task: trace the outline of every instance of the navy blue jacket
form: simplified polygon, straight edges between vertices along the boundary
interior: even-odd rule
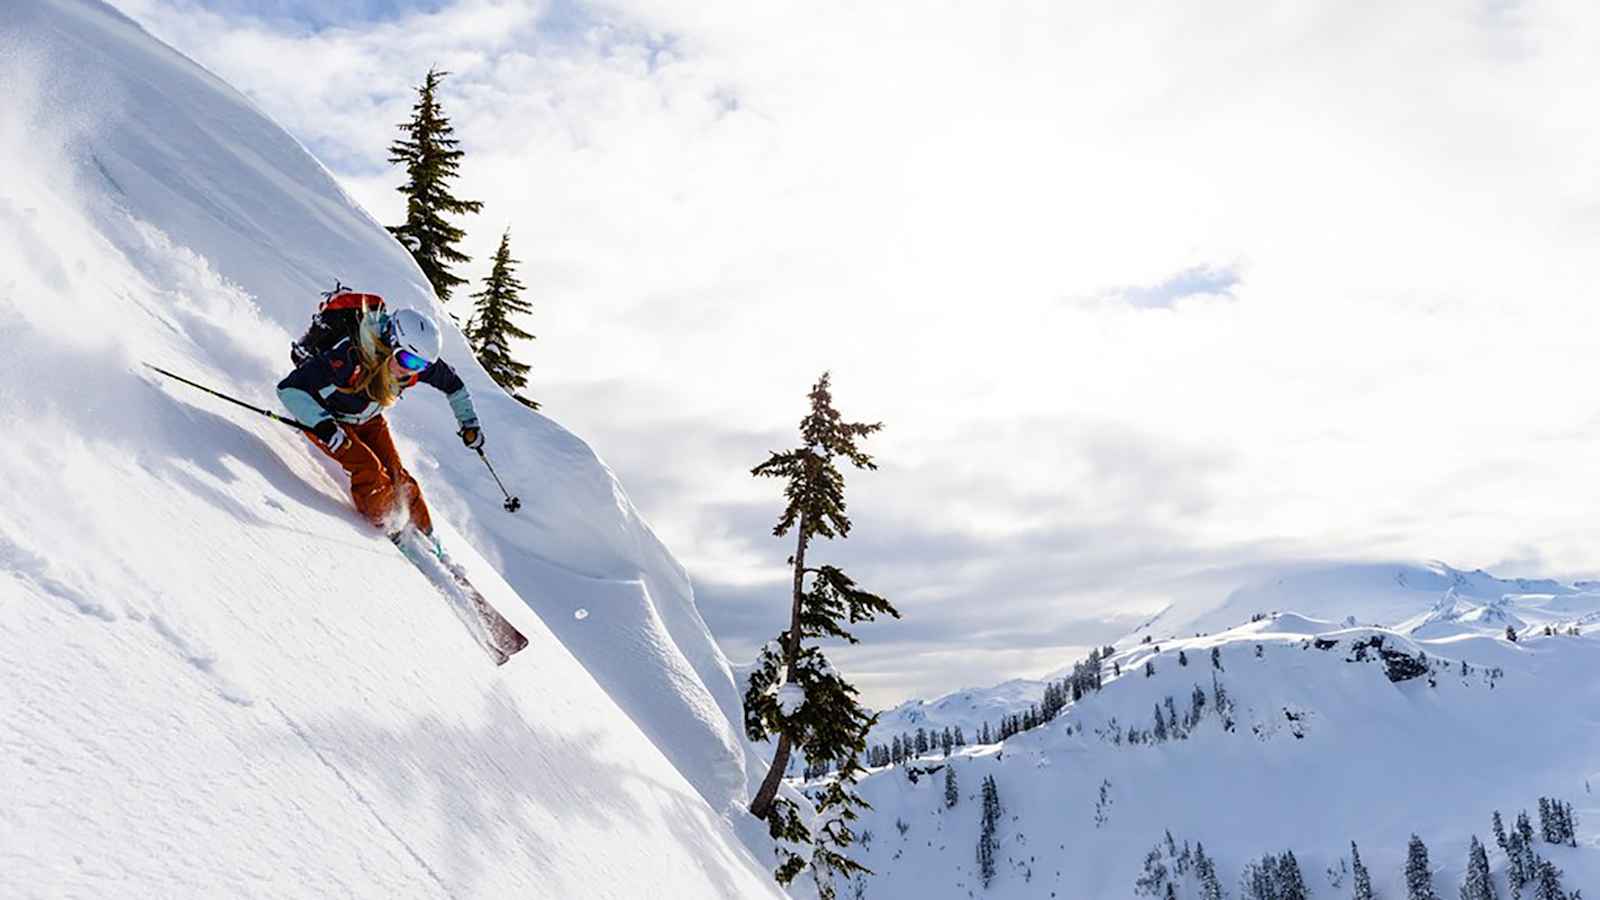
[[[345,424],[361,424],[382,413],[383,407],[368,397],[365,391],[353,392],[349,390],[363,375],[359,352],[351,339],[344,339],[327,351],[307,360],[278,384],[278,392],[281,402],[298,421],[310,428],[329,418]],[[435,360],[425,369],[400,382],[401,393],[419,383],[425,383],[445,393],[459,424],[464,427],[478,425],[469,392],[457,373],[444,360]]]

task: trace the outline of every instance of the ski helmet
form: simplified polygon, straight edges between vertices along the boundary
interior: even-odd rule
[[[441,345],[440,333],[434,322],[427,316],[411,308],[403,308],[389,316],[385,342],[395,351],[405,350],[430,362],[438,358]]]

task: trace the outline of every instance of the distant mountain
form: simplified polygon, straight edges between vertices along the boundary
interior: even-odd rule
[[[1434,565],[1313,567],[1239,589],[1219,608],[1161,620],[1121,641],[1105,665],[1104,684],[1045,724],[993,746],[974,746],[875,771],[861,785],[873,808],[859,824],[861,861],[875,872],[857,885],[864,897],[1139,898],[1137,879],[1155,869],[1180,900],[1202,897],[1194,848],[1202,845],[1228,898],[1250,898],[1240,882],[1265,855],[1293,851],[1311,898],[1348,898],[1352,889],[1350,843],[1355,841],[1380,897],[1403,898],[1407,841],[1415,832],[1428,846],[1435,894],[1454,898],[1465,874],[1469,837],[1486,843],[1499,896],[1509,898],[1508,859],[1489,831],[1497,809],[1508,827],[1527,809],[1538,835],[1541,796],[1572,804],[1577,821],[1577,849],[1536,840],[1533,851],[1562,869],[1564,890],[1600,895],[1600,804],[1590,790],[1600,771],[1600,640],[1600,591],[1546,580],[1509,579]],[[991,689],[959,692],[951,705],[905,704],[895,710],[899,723],[951,721],[1020,700],[1021,681]],[[995,837],[996,873],[986,888],[978,875],[979,789],[992,776],[1003,807]],[[945,807],[945,767],[955,771],[959,801]]]

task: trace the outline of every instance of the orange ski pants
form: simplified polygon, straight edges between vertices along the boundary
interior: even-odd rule
[[[386,527],[397,502],[408,501],[410,522],[425,533],[432,533],[431,516],[418,484],[401,462],[384,418],[380,415],[360,425],[341,425],[347,436],[346,444],[335,454],[313,437],[311,442],[338,463],[350,477],[352,498],[357,509],[368,521],[380,528]]]

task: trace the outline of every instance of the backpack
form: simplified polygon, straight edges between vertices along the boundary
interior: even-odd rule
[[[362,319],[366,314],[384,311],[384,301],[380,295],[356,292],[336,281],[334,290],[322,293],[323,299],[312,319],[310,326],[301,338],[291,344],[291,360],[296,367],[331,349],[344,339],[355,339]]]

